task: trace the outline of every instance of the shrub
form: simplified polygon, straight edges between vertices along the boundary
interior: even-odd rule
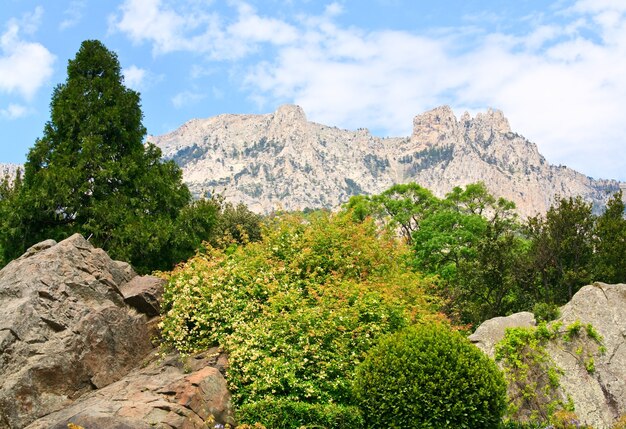
[[[342,429],[363,429],[363,420],[359,409],[354,406],[344,406],[331,403],[325,404],[312,404],[303,402],[278,399],[269,399],[242,406],[239,410],[238,419],[244,422],[258,422],[268,428],[277,429],[309,428]]]
[[[162,330],[164,342],[184,353],[192,353],[219,344],[229,355],[227,378],[235,407],[281,398],[292,403],[353,405],[352,383],[356,366],[381,335],[394,332],[419,320],[440,317],[433,312],[437,304],[424,293],[425,279],[407,268],[409,249],[393,238],[380,236],[373,221],[357,223],[348,216],[315,213],[305,218],[291,215],[270,219],[264,229],[262,241],[218,249],[209,247],[173,272],[164,292]]]
[[[406,428],[497,428],[506,407],[506,387],[504,378],[494,363],[460,334],[440,325],[429,324],[403,330],[385,337],[372,349],[357,370],[355,390],[367,427]]]
[[[594,429],[589,426],[582,424],[574,412],[563,410],[559,410],[552,415],[550,420],[551,424],[550,429]]]
[[[560,316],[560,312],[559,307],[555,304],[540,302],[542,303],[536,303],[533,308],[533,312],[535,317],[538,322],[549,322],[555,320]]]

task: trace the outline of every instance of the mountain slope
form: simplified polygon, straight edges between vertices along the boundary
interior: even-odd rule
[[[171,133],[147,139],[162,149],[165,158],[172,159],[182,167],[185,181],[196,196],[217,191],[232,201],[242,201],[255,211],[265,213],[281,208],[287,210],[324,207],[333,208],[346,201],[351,195],[380,193],[395,183],[417,182],[441,197],[455,186],[483,180],[494,194],[515,201],[521,215],[526,216],[545,212],[557,196],[581,196],[598,208],[604,205],[609,196],[619,189],[619,182],[611,180],[594,180],[566,167],[549,165],[534,144],[510,130],[508,122],[501,112],[490,110],[473,118],[466,113],[458,120],[448,106],[440,107],[415,117],[412,136],[404,138],[380,138],[372,136],[366,128],[350,131],[308,122],[302,109],[298,106],[284,105],[269,115],[238,115],[226,114],[202,120],[191,120]]]

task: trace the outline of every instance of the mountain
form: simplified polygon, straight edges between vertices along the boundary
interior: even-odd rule
[[[347,201],[351,195],[380,193],[395,183],[417,182],[442,197],[455,186],[483,181],[493,194],[515,201],[521,216],[528,216],[545,212],[558,196],[581,196],[599,210],[619,187],[619,182],[612,180],[595,180],[564,166],[551,166],[538,151],[536,145],[510,129],[508,121],[500,111],[490,110],[472,117],[466,112],[458,120],[448,106],[439,107],[415,117],[411,137],[381,138],[373,136],[367,129],[344,130],[307,121],[305,114],[299,106],[283,105],[272,114],[252,115],[225,114],[205,119],[193,119],[172,132],[161,136],[149,136],[148,140],[162,149],[165,158],[174,160],[183,170],[184,180],[196,196],[214,192],[220,193],[230,200],[244,202],[252,210],[265,213],[278,209],[333,208]]]
[[[0,180],[2,180],[6,175],[10,178],[16,177],[15,176],[17,172],[21,167],[23,170],[23,166],[18,164],[4,163],[0,163]]]

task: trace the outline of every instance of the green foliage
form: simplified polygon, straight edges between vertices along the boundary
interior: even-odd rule
[[[626,283],[626,239],[626,221],[624,214],[626,209],[621,190],[610,199],[604,212],[597,220],[594,235],[595,251],[593,255],[593,264],[594,280],[610,283]]]
[[[379,195],[352,197],[345,207],[356,220],[362,221],[370,216],[383,223],[392,231],[398,233],[413,247],[415,268],[429,275],[438,277],[437,294],[447,302],[445,312],[457,322],[476,324],[493,317],[531,309],[537,304],[535,311],[540,319],[549,320],[554,317],[554,308],[567,302],[580,287],[594,279],[615,282],[626,281],[626,221],[621,193],[616,193],[610,201],[604,214],[596,220],[589,205],[580,198],[562,198],[545,215],[531,218],[522,226],[517,219],[512,202],[492,196],[482,182],[454,188],[444,199],[437,198],[429,191],[414,183],[396,185]]]
[[[151,144],[143,145],[145,133],[139,101],[139,94],[125,87],[117,56],[98,41],[85,41],[73,60],[69,61],[66,81],[55,88],[51,103],[51,119],[45,126],[43,136],[29,152],[23,180],[20,176],[11,184],[6,177],[0,184],[0,261],[2,265],[18,256],[32,244],[50,238],[61,240],[76,232],[83,234],[96,246],[104,248],[113,258],[130,261],[139,273],[171,269],[173,265],[192,256],[205,240],[217,246],[224,235],[237,242],[260,239],[260,218],[242,205],[234,206],[219,197],[191,202],[190,190],[183,184],[181,170],[172,162],[162,162],[160,150]]]
[[[504,338],[496,347],[496,360],[501,362],[509,388],[509,408],[508,413],[512,418],[534,422],[547,421],[554,411],[566,407],[561,398],[559,389],[562,370],[555,365],[545,347],[548,342],[558,337],[559,324],[549,326],[542,322],[537,328],[508,328]]]
[[[363,419],[359,409],[354,406],[347,406],[330,403],[316,404],[279,399],[267,399],[257,402],[244,405],[238,410],[237,416],[239,421],[248,422],[258,422],[269,428],[276,429],[305,429],[309,428],[332,429],[363,429]]]
[[[551,324],[541,323],[536,327],[522,328],[508,328],[502,341],[496,345],[496,360],[502,364],[509,388],[509,418],[534,424],[550,422],[556,427],[570,427],[557,425],[562,416],[571,416],[574,406],[566,392],[560,387],[560,378],[563,372],[554,362],[547,349],[549,343],[569,352],[588,373],[595,372],[595,356],[603,353],[602,338],[592,325],[575,321],[564,328],[560,322]]]
[[[369,197],[360,195],[351,198],[344,208],[352,211],[356,219],[362,220],[369,216],[385,221],[390,230],[399,230],[403,238],[411,245],[413,238],[413,233],[420,228],[421,221],[439,205],[438,199],[428,190],[415,183],[407,184],[396,184],[381,194]]]
[[[593,429],[592,427],[585,425],[581,424],[576,414],[571,411],[563,410],[555,412],[551,417],[550,422],[552,428],[557,429]]]
[[[222,250],[209,247],[173,272],[164,294],[165,312],[161,326],[164,342],[187,354],[219,344],[229,353],[228,381],[237,406],[282,398],[294,403],[350,405],[352,401],[351,384],[355,367],[380,335],[397,330],[422,318],[433,318],[434,303],[422,292],[425,281],[405,264],[409,250],[390,237],[380,236],[374,221],[354,222],[350,216],[316,212],[307,216],[285,215],[268,220],[260,242],[229,246]]]
[[[10,256],[13,247],[23,239],[20,235],[20,230],[13,225],[18,224],[18,215],[14,209],[19,194],[22,186],[22,173],[20,168],[14,178],[9,177],[8,173],[0,181],[0,267],[2,267],[10,261]]]
[[[560,311],[558,306],[555,304],[540,302],[534,305],[532,311],[534,315],[536,320],[540,322],[549,322],[554,320],[560,317]]]
[[[144,146],[143,141],[146,131],[142,124],[139,94],[125,87],[117,56],[98,41],[90,40],[82,43],[76,57],[68,62],[66,81],[55,88],[51,102],[50,121],[45,125],[43,136],[28,153],[23,182],[18,195],[11,202],[12,218],[4,220],[0,239],[5,260],[18,256],[30,245],[47,238],[60,240],[78,231],[98,246],[105,248],[112,257],[129,261],[140,271],[171,268],[173,261],[169,250],[176,241],[175,226],[178,212],[190,202],[190,193],[182,181],[180,169],[172,162],[162,162],[160,150],[152,145]]]
[[[550,208],[544,218],[540,217],[531,218],[528,222],[528,233],[532,241],[531,253],[533,266],[537,273],[539,284],[535,291],[537,300],[561,305],[567,302],[580,287],[591,282],[591,263],[593,251],[593,245],[592,240],[594,228],[594,218],[592,212],[591,204],[585,203],[581,197],[573,198],[561,198],[557,205]]]
[[[413,327],[385,337],[369,353],[358,369],[355,381],[355,390],[367,427],[404,428],[493,428],[498,426],[506,406],[506,387],[503,376],[493,362],[461,335],[443,326],[427,324],[422,326]]]

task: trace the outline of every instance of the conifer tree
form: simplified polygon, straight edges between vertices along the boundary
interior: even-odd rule
[[[610,283],[626,283],[626,220],[624,217],[626,210],[626,206],[623,199],[623,195],[620,190],[610,199],[604,213],[597,218],[594,237],[595,241],[595,251],[593,259],[594,280]]]
[[[125,86],[117,56],[96,39],[83,42],[74,59],[68,62],[66,81],[55,88],[50,105],[51,116],[44,128],[43,135],[29,152],[19,197],[15,199],[13,210],[16,214],[12,224],[3,226],[0,246],[6,260],[18,256],[29,246],[41,240],[51,238],[59,240],[78,231],[109,252],[112,257],[130,261],[141,271],[171,267],[172,252],[176,245],[176,219],[181,209],[189,204],[191,196],[188,189],[183,183],[180,169],[172,162],[162,162],[159,149],[152,145],[143,146],[146,130],[143,125],[139,94]]]

